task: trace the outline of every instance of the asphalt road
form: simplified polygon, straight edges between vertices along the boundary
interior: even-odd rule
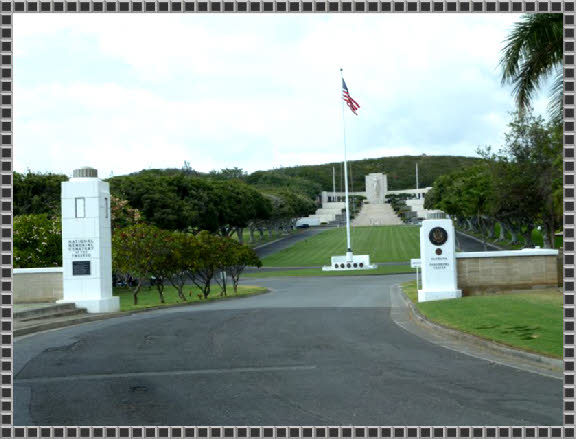
[[[391,286],[411,278],[412,274],[388,276],[333,278],[328,277],[248,280],[273,289],[267,294],[244,299],[142,313],[31,336],[15,340],[15,425],[508,425],[562,425],[562,381],[479,359],[443,348],[416,336],[395,324],[392,317],[398,303],[391,299]]]

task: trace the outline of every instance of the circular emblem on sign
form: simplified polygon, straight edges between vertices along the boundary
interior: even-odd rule
[[[444,228],[440,227],[434,227],[430,232],[429,234],[429,238],[430,242],[434,245],[439,246],[443,245],[447,240],[448,237],[447,232]]]
[[[439,248],[437,248],[435,252],[437,256],[438,254],[438,256],[442,255],[442,250]]]

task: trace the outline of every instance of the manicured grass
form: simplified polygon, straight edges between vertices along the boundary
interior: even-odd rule
[[[145,287],[138,293],[138,305],[134,306],[132,293],[127,287],[114,287],[113,294],[120,297],[120,311],[132,311],[140,309],[180,304],[183,305],[193,303],[204,303],[215,300],[222,299],[219,286],[213,286],[210,294],[207,299],[199,299],[200,290],[194,286],[187,285],[184,289],[184,294],[187,300],[186,302],[182,301],[177,294],[177,290],[171,286],[166,286],[164,290],[165,304],[160,303],[160,297],[157,291],[156,287]],[[230,298],[266,292],[266,288],[255,286],[238,286],[238,294],[234,294],[231,284],[227,289],[227,297]]]
[[[356,227],[351,229],[352,248],[355,254],[369,254],[372,262],[385,262],[408,261],[412,258],[419,258],[419,226],[381,226],[379,227]],[[263,265],[276,267],[289,266],[321,266],[330,264],[330,256],[344,255],[346,251],[346,231],[345,227],[329,230],[297,243],[291,247],[269,256],[263,259]]]
[[[295,270],[264,271],[256,273],[247,273],[242,276],[244,277],[265,278],[270,277],[299,276],[309,277],[312,276],[358,276],[362,275],[366,276],[373,275],[394,274],[399,273],[411,273],[415,271],[408,265],[399,265],[397,266],[381,266],[376,269],[370,270],[331,271],[327,272],[322,271],[321,268],[306,268]]]
[[[415,280],[402,285],[404,291],[424,316],[433,321],[452,328],[520,349],[562,359],[563,341],[563,295],[555,289],[546,289],[493,295],[464,297],[457,299],[418,303]]]

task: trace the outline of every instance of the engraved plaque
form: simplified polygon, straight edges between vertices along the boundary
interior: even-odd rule
[[[90,265],[90,261],[74,261],[72,262],[73,266],[73,276],[84,275],[90,275],[91,273]]]

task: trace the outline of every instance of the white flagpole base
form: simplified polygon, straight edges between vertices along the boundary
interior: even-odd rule
[[[322,266],[322,271],[335,271],[358,270],[365,270],[376,269],[378,266],[370,264],[370,255],[355,255],[351,252],[347,252],[346,255],[338,256],[331,256],[331,266]]]

